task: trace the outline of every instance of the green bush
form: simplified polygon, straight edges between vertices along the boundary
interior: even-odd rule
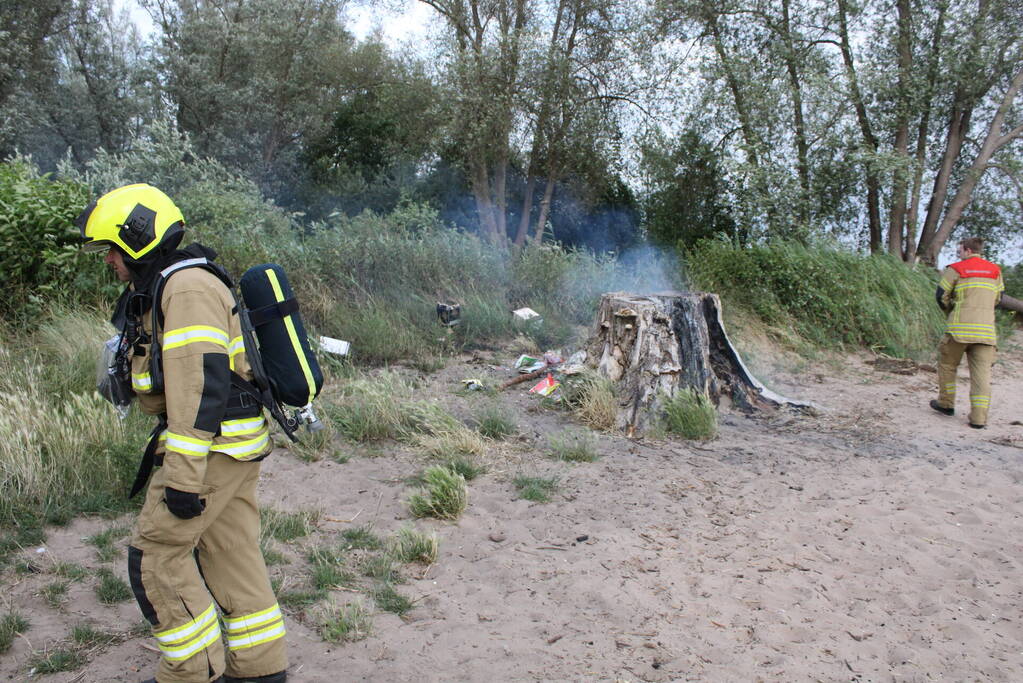
[[[918,356],[932,352],[943,330],[943,316],[933,301],[937,274],[912,268],[887,255],[864,256],[843,250],[779,242],[742,248],[721,240],[704,240],[684,254],[690,275],[697,288],[719,294],[727,305],[745,307],[768,324],[781,328],[792,327],[802,337],[815,345],[826,347],[867,346],[895,356]]]
[[[1021,263],[1003,270],[1003,279],[1005,286],[1005,294],[1017,299],[1023,299],[1023,263]]]
[[[78,231],[73,225],[73,221],[89,202],[89,188],[81,182],[53,180],[47,175],[41,174],[30,160],[17,157],[0,163],[0,278],[8,289],[0,302],[0,316],[7,318],[37,315],[42,311],[47,300],[77,298],[81,291],[94,296],[95,290],[106,288],[110,294],[115,288],[101,261],[95,255],[83,254],[79,250]]]

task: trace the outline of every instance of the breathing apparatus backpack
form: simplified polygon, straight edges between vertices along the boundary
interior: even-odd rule
[[[275,404],[297,407],[292,417],[284,416],[286,423],[275,417],[292,440],[294,429],[300,424],[305,424],[313,432],[323,428],[313,411],[312,402],[322,389],[323,375],[310,345],[299,311],[299,305],[283,269],[278,264],[262,264],[249,268],[238,282],[242,298],[239,309],[246,354],[253,371],[255,385],[264,395],[268,392]]]
[[[235,293],[234,284],[224,268],[204,256],[180,260],[165,268],[157,275],[149,292],[153,334],[150,369],[153,385],[157,390],[164,386],[161,348],[156,339],[156,331],[162,328],[162,312],[159,304],[166,281],[174,273],[187,268],[200,267],[218,277],[233,294],[240,321],[245,354],[253,374],[252,382],[231,371],[232,393],[246,394],[266,409],[292,441],[298,441],[294,433],[303,423],[313,433],[323,428],[312,407],[312,402],[322,389],[323,376],[314,353],[310,347],[295,295],[282,268],[275,264],[261,264],[248,269],[239,282],[240,297]],[[108,362],[108,376],[124,375],[126,353],[133,342],[125,330],[116,339],[120,348]],[[101,385],[99,390],[125,415],[130,399],[118,401],[119,393]],[[289,415],[286,406],[296,409]]]

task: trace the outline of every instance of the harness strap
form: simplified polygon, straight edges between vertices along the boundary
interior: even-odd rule
[[[167,426],[167,416],[161,413],[157,424],[151,433],[146,448],[140,461],[139,467],[133,484],[128,497],[129,499],[133,498],[136,494],[144,488],[153,470],[156,460],[156,451],[159,444],[160,437]]]
[[[262,391],[255,385],[249,382],[232,370],[231,375],[231,384],[233,389],[237,389],[252,397],[269,412],[291,441],[298,441],[294,435],[298,425],[297,421],[287,416],[269,391]]]
[[[294,297],[283,301],[272,303],[257,309],[248,309],[249,317],[253,327],[258,327],[269,322],[276,320],[281,319],[298,311],[299,307],[298,300]]]

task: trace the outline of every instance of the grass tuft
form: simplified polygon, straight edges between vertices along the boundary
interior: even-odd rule
[[[109,644],[117,640],[118,636],[98,629],[91,625],[87,624],[80,624],[73,627],[71,635],[72,641],[80,647],[87,648]]]
[[[35,674],[50,674],[74,670],[87,663],[83,654],[76,649],[70,648],[59,648],[48,652],[35,652],[30,660],[30,666]]]
[[[86,539],[87,543],[96,547],[98,559],[102,562],[110,562],[116,559],[120,552],[114,542],[126,536],[130,533],[130,527],[123,525],[117,525],[91,536]]]
[[[667,430],[689,440],[705,440],[713,438],[717,432],[717,412],[714,405],[706,395],[694,389],[686,388],[678,391],[673,397],[667,398],[664,402],[664,419]]]
[[[131,590],[128,584],[120,578],[113,574],[111,570],[104,568],[96,572],[100,580],[95,589],[97,597],[102,604],[114,604],[129,600],[133,595]]]
[[[6,652],[11,646],[16,636],[28,630],[29,624],[27,620],[18,612],[11,611],[4,615],[0,620],[0,653]]]
[[[618,408],[611,381],[593,371],[588,370],[576,375],[568,376],[562,384],[564,400],[583,424],[597,430],[609,430],[614,427]]]
[[[396,560],[403,563],[418,562],[429,564],[436,562],[439,548],[439,541],[436,533],[426,533],[418,531],[411,527],[402,527],[390,541],[389,546],[389,552]]]
[[[341,536],[346,549],[362,549],[375,550],[383,547],[383,542],[379,536],[373,533],[370,526],[364,525],[365,526],[354,527],[346,529],[341,532]]]
[[[328,593],[325,589],[297,589],[293,590],[285,590],[276,592],[278,603],[285,608],[299,610],[313,605],[327,597]]]
[[[72,562],[56,562],[52,568],[52,573],[60,577],[73,581],[77,581],[86,578],[90,572],[86,567]]]
[[[486,471],[486,467],[471,460],[465,457],[453,457],[444,462],[442,466],[446,467],[456,474],[462,476],[467,482],[475,479]]]
[[[297,443],[288,442],[288,448],[296,457],[305,462],[318,462],[326,456],[333,458],[335,451],[334,445],[335,431],[332,425],[327,422],[323,422],[323,429],[313,433],[307,429],[303,429],[296,435],[298,439]]]
[[[321,515],[319,510],[307,510],[291,513],[269,508],[262,508],[260,512],[261,522],[261,538],[271,538],[280,542],[286,543],[308,535],[312,532]]]
[[[549,502],[551,497],[558,487],[559,481],[557,477],[539,477],[520,475],[513,480],[513,484],[516,488],[520,498],[536,502]]]
[[[357,582],[356,574],[344,568],[342,557],[334,550],[321,548],[310,553],[309,558],[312,568],[312,580],[314,587],[318,590],[327,590],[354,586]]]
[[[67,598],[67,593],[69,586],[69,581],[58,580],[45,586],[41,589],[41,594],[48,605],[54,609],[60,609]]]
[[[385,583],[379,585],[372,591],[371,595],[377,605],[381,610],[402,616],[413,608],[415,604],[412,599],[399,593],[394,587],[389,584]]]
[[[417,517],[434,517],[440,519],[457,519],[467,506],[467,488],[464,478],[447,467],[439,466],[431,466],[424,473],[424,489],[419,493],[413,494],[409,500],[410,512]]]
[[[518,428],[514,420],[508,416],[508,411],[495,403],[490,403],[476,414],[475,419],[477,430],[482,436],[493,439],[500,440],[517,432]]]
[[[401,582],[402,578],[399,573],[394,558],[387,554],[381,555],[371,555],[364,557],[360,564],[360,569],[363,575],[385,583]]]
[[[595,438],[588,432],[566,432],[559,435],[552,435],[549,439],[551,457],[560,460],[570,462],[592,462],[597,459]]]
[[[286,564],[288,563],[287,557],[281,551],[274,547],[272,539],[266,538],[260,538],[260,548],[264,561],[267,566],[274,566]]]
[[[370,613],[361,603],[355,602],[340,606],[332,602],[325,609],[321,619],[319,631],[322,638],[327,642],[338,643],[354,642],[364,639],[370,634],[372,625]]]

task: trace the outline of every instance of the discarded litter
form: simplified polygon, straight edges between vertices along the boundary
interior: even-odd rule
[[[319,340],[320,346],[323,351],[334,355],[343,356],[348,355],[350,348],[350,342],[324,336],[320,336]]]
[[[523,353],[516,361],[514,365],[515,369],[520,369],[537,363],[540,359],[524,354]]]
[[[581,373],[586,369],[585,362],[587,355],[585,350],[581,350],[572,354],[567,361],[559,370],[566,375],[573,375]]]
[[[460,323],[461,306],[457,303],[451,302],[446,303],[442,302],[438,302],[436,308],[438,319],[441,324],[447,327],[452,327]]]
[[[526,355],[521,355],[514,365],[519,371],[521,373],[529,373],[544,369],[548,364],[542,359],[540,359]]]
[[[473,391],[479,391],[484,389],[484,386],[481,380],[477,379],[463,379],[462,382],[463,386],[468,390]]]
[[[527,321],[533,321],[542,322],[542,319],[539,313],[528,307],[523,307],[512,312],[516,320],[524,322]]]
[[[556,381],[551,373],[548,373],[541,381],[531,388],[529,393],[535,393],[545,397],[550,395],[560,386],[560,382]]]

